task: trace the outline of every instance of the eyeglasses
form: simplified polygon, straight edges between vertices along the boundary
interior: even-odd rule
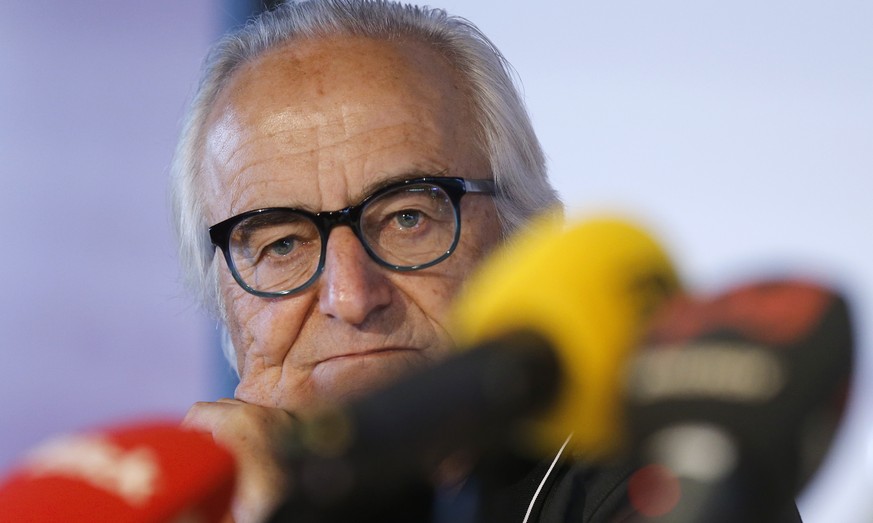
[[[332,228],[342,225],[350,226],[371,258],[380,265],[396,271],[412,271],[434,266],[449,257],[457,246],[460,236],[460,199],[466,193],[495,195],[495,183],[490,180],[470,180],[452,177],[426,177],[400,181],[380,189],[364,198],[360,203],[340,210],[314,213],[292,208],[267,208],[248,211],[225,220],[208,228],[213,246],[221,249],[231,273],[239,285],[251,294],[263,297],[277,297],[299,292],[315,282],[323,270],[327,241]]]

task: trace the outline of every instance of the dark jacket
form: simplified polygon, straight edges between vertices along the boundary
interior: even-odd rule
[[[530,467],[528,473],[511,484],[503,484],[495,477],[486,477],[481,481],[477,523],[522,523],[529,509],[530,515],[526,523],[611,523],[649,521],[657,520],[641,518],[632,505],[628,495],[628,480],[638,468],[632,466],[594,467],[575,462],[558,462],[547,475],[551,463],[539,463]],[[800,523],[801,519],[794,503],[790,503],[772,519],[767,518],[768,523]]]

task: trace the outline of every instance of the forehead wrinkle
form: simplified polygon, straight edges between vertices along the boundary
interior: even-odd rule
[[[214,117],[214,121],[208,122],[208,132],[206,138],[204,157],[209,159],[215,164],[229,164],[244,147],[247,142],[242,138],[245,134],[242,130],[244,126],[232,106],[227,106]]]
[[[347,195],[350,202],[358,202],[374,191],[397,180],[432,175],[446,171],[447,137],[444,130],[433,125],[432,114],[419,108],[414,112],[420,116],[419,120],[399,122],[389,125],[372,123],[366,111],[373,108],[342,105],[343,130],[349,144],[342,156],[348,168],[364,174],[364,180],[355,192]],[[391,171],[369,169],[368,165],[372,162],[380,166],[379,155],[383,152],[391,153],[400,146],[405,146],[422,144],[424,147],[404,147],[408,150],[417,151],[420,157],[410,159],[409,163],[399,165]]]
[[[290,106],[279,110],[271,111],[259,119],[257,126],[263,134],[262,139],[276,138],[286,145],[308,149],[311,145],[311,138],[318,135],[321,129],[329,127],[332,123],[328,116],[319,111],[293,110]]]

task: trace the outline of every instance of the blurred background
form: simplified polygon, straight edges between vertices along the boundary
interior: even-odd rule
[[[873,3],[864,0],[692,2],[638,0],[598,1],[443,0],[437,5],[474,21],[494,40],[517,70],[556,184],[574,216],[605,210],[623,212],[647,226],[666,243],[693,291],[716,291],[737,282],[779,274],[811,275],[840,288],[852,300],[860,355],[849,410],[827,464],[799,500],[807,523],[873,521],[873,247],[869,233],[873,220]],[[244,20],[248,2],[208,0],[129,2],[102,0],[7,0],[0,16],[0,219],[2,244],[0,314],[0,472],[38,441],[60,432],[152,416],[180,418],[192,402],[231,395],[230,372],[219,356],[214,323],[202,315],[180,286],[168,208],[167,173],[181,117],[208,46],[227,27]]]

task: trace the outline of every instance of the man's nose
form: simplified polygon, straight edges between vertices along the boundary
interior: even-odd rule
[[[324,269],[321,278],[319,294],[319,309],[321,313],[355,325],[363,324],[371,313],[390,304],[392,294],[391,283],[386,277],[385,270],[372,260],[359,240],[349,227],[337,227],[330,234],[326,248]]]

